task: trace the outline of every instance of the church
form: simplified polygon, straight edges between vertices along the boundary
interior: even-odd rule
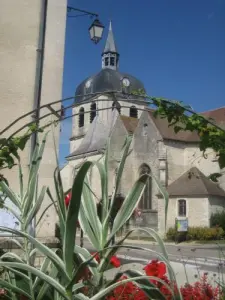
[[[70,153],[67,157],[67,164],[60,170],[65,190],[70,189],[74,177],[81,164],[87,160],[94,161],[101,160],[104,155],[107,143],[110,137],[109,177],[109,197],[112,192],[122,147],[126,136],[131,134],[132,138],[131,148],[126,163],[118,194],[118,201],[122,201],[140,175],[144,173],[153,174],[164,188],[169,192],[169,202],[166,229],[165,225],[165,202],[159,191],[158,184],[150,176],[138,206],[141,213],[137,223],[135,218],[131,218],[128,226],[147,227],[155,228],[163,237],[167,229],[174,226],[177,219],[188,221],[188,226],[210,226],[210,215],[225,208],[225,179],[224,170],[220,170],[215,153],[209,151],[207,159],[203,158],[198,146],[199,138],[195,132],[180,132],[176,134],[165,119],[155,118],[152,111],[142,97],[129,95],[132,91],[145,90],[141,81],[132,75],[118,71],[120,55],[115,43],[111,22],[102,58],[102,68],[100,72],[87,78],[77,87],[75,97],[75,104],[73,108],[72,133],[70,140]],[[225,107],[201,113],[206,117],[213,118],[219,125],[225,120]],[[100,197],[100,181],[97,171],[93,169],[90,175],[91,187],[97,196]],[[219,184],[212,182],[208,177],[212,173],[222,173]]]

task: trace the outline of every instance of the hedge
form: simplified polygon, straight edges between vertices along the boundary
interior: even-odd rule
[[[220,227],[215,227],[211,228],[205,227],[189,227],[187,233],[181,233],[177,232],[175,228],[170,228],[167,232],[166,236],[167,240],[173,240],[173,241],[183,239],[190,241],[191,240],[198,240],[203,241],[214,240],[218,240],[223,238],[225,233],[223,229]]]

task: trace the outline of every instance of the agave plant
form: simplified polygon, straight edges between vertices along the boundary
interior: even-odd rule
[[[18,239],[12,239],[21,249],[24,256],[20,257],[13,253],[6,253],[1,257],[0,266],[5,272],[5,278],[0,280],[0,287],[5,289],[9,298],[14,300],[19,299],[19,295],[23,295],[29,299],[36,300],[49,299],[60,300],[65,299],[69,300],[76,299],[102,299],[117,286],[129,281],[135,281],[151,299],[166,299],[149,280],[148,276],[134,270],[126,271],[127,279],[119,282],[116,281],[122,274],[118,274],[111,282],[106,280],[104,272],[108,270],[111,257],[122,247],[128,247],[123,244],[125,240],[133,231],[128,232],[124,238],[112,245],[111,241],[114,235],[121,229],[132,214],[142,194],[149,175],[142,175],[135,183],[133,187],[126,197],[111,226],[111,214],[115,207],[115,201],[118,188],[132,139],[127,137],[121,152],[121,158],[118,168],[115,187],[110,200],[108,194],[108,160],[110,148],[110,142],[102,162],[84,162],[80,168],[74,180],[71,190],[72,194],[70,203],[67,209],[64,201],[65,195],[58,167],[54,175],[56,193],[56,199],[47,187],[43,187],[37,194],[37,176],[44,147],[46,136],[44,136],[41,146],[37,145],[34,153],[26,191],[24,187],[21,167],[19,165],[20,179],[20,194],[16,195],[4,182],[0,182],[3,193],[10,199],[20,212],[17,218],[21,225],[21,230],[0,227],[1,231],[23,238],[23,242],[19,242]],[[54,251],[43,244],[32,235],[30,230],[32,222],[40,208],[46,194],[50,197],[58,215],[62,249]],[[97,211],[97,205],[87,175],[93,166],[97,167],[101,180],[101,216],[99,217]],[[75,242],[78,218],[81,227],[101,258],[99,263],[87,249],[77,246]],[[177,280],[170,265],[165,247],[156,232],[150,229],[142,229],[153,237],[161,244],[163,255],[157,254],[167,265],[171,281]],[[34,268],[33,259],[38,251],[45,257],[40,269]],[[83,272],[87,269],[91,275],[86,281],[81,279]],[[128,246],[130,248],[153,252],[149,249]],[[88,289],[88,296],[82,293],[84,287]]]

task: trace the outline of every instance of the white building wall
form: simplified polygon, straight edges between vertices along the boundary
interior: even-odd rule
[[[11,122],[23,114],[33,110],[36,93],[36,75],[38,64],[40,34],[42,25],[42,4],[45,2],[41,0],[1,0],[0,11],[0,63],[1,67],[0,82],[1,110],[0,108],[0,128],[2,129]],[[42,105],[61,99],[62,95],[62,83],[64,52],[65,32],[67,4],[67,0],[48,0],[44,62],[42,83],[41,104]],[[56,160],[54,154],[54,145],[51,133],[47,141],[39,177],[39,188],[47,184],[54,193],[53,182],[53,173],[56,166]],[[36,232],[38,236],[53,237],[55,228],[56,215],[53,210],[49,210]],[[25,183],[28,173],[28,165],[30,161],[30,143],[21,156],[24,172],[24,177]],[[5,175],[9,180],[11,186],[17,191],[18,189],[18,173],[15,167],[13,170],[7,171],[6,169]],[[15,131],[19,127],[31,120],[30,118],[26,118],[13,127],[11,131]],[[59,128],[55,128],[55,135],[56,145],[58,145],[59,133]],[[50,203],[46,199],[41,209],[43,209]],[[52,120],[52,117],[40,123],[43,125]],[[60,109],[61,104],[53,106],[56,109]],[[43,110],[41,115],[47,111]],[[8,131],[7,136],[11,133]]]
[[[191,227],[196,226],[209,226],[210,213],[209,212],[209,203],[208,198],[199,198],[195,197],[191,198],[184,197],[174,198],[170,197],[169,201],[167,219],[167,230],[170,228],[175,226],[175,220],[178,216],[178,199],[182,199],[186,200],[187,210],[188,225]]]

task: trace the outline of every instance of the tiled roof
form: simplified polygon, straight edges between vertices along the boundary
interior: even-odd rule
[[[199,141],[199,137],[197,133],[198,132],[182,131],[181,131],[176,134],[174,131],[174,127],[172,126],[168,126],[168,122],[166,119],[162,119],[158,116],[157,118],[153,116],[154,111],[153,109],[149,109],[149,114],[163,138],[166,139],[179,141],[190,142],[197,142]],[[224,107],[200,113],[202,115],[207,118],[210,118],[214,120],[216,124],[220,125],[223,128],[225,128],[225,107]]]
[[[208,195],[216,196],[225,197],[225,192],[218,184],[213,182],[204,175],[198,168],[194,167],[192,167],[192,168],[179,177],[179,178],[170,184],[167,189],[170,196],[210,196]]]
[[[155,110],[149,109],[149,114],[156,126],[163,138],[166,139],[179,141],[190,142],[198,142],[199,140],[198,134],[195,132],[185,131],[181,131],[177,133],[174,132],[174,128],[173,126],[169,126],[168,122],[166,119],[162,119],[158,116],[159,117],[156,117],[153,115],[154,111]]]
[[[135,130],[137,126],[139,120],[136,118],[126,116],[122,115],[120,117],[123,122],[123,123],[125,127],[129,133],[133,133]]]
[[[225,107],[222,107],[214,110],[212,110],[201,113],[204,117],[212,119],[219,125],[221,125],[223,128],[225,124]]]

